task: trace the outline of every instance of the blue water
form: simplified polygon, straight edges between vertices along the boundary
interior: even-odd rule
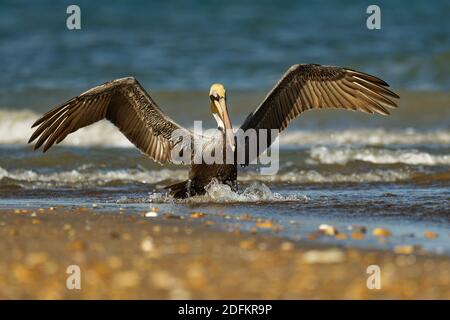
[[[206,90],[212,82],[221,81],[230,89],[269,89],[289,66],[296,63],[317,63],[347,66],[378,75],[397,88],[405,89],[448,90],[450,86],[450,1],[376,1],[381,8],[381,30],[367,30],[366,25],[366,9],[371,1],[188,1],[75,1],[81,7],[81,30],[69,31],[66,27],[66,7],[74,1],[2,1],[0,5],[0,106],[29,107],[40,102],[30,98],[30,92],[45,94],[57,90],[74,94],[96,84],[126,75],[135,75],[147,88],[159,90]]]

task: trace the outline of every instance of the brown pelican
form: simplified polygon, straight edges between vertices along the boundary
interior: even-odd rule
[[[68,134],[103,119],[109,120],[142,152],[160,164],[173,162],[172,152],[179,142],[174,140],[172,133],[176,130],[194,138],[194,133],[178,124],[162,112],[160,108],[134,77],[129,77],[111,81],[93,88],[49,111],[34,123],[33,127],[39,126],[30,138],[29,143],[39,137],[35,145],[35,150],[43,145],[44,152],[54,144],[62,141]],[[393,100],[400,97],[388,89],[389,85],[377,77],[351,69],[313,64],[292,65],[256,109],[247,117],[241,128],[244,132],[250,129],[276,129],[278,133],[286,128],[289,122],[305,111],[312,109],[335,108],[389,115],[388,109],[398,107]],[[177,198],[181,198],[205,193],[205,187],[213,180],[229,185],[236,190],[237,168],[236,163],[208,163],[191,164],[188,180],[169,186],[172,195]],[[212,84],[209,94],[210,107],[218,125],[218,137],[222,139],[210,138],[206,146],[220,143],[224,151],[228,148],[235,151],[235,138],[229,134],[232,127],[228,114],[226,92],[222,84]],[[257,148],[257,156],[264,152],[265,148]],[[185,151],[191,146],[181,146],[181,152]],[[272,141],[272,137],[266,144],[266,150]]]

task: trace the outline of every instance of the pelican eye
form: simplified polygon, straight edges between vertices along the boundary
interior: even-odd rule
[[[210,99],[212,100],[219,101],[220,99],[220,95],[219,97],[218,93],[214,93],[210,95]]]

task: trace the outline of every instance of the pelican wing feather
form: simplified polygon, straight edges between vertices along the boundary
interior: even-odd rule
[[[190,131],[184,128],[165,115],[135,78],[129,77],[111,81],[93,88],[49,111],[36,121],[32,126],[37,128],[30,138],[29,143],[37,139],[35,149],[43,146],[44,152],[56,143],[60,143],[68,135],[80,129],[103,119],[109,120],[138,148],[145,154],[159,163],[171,162],[171,152],[173,148],[180,140],[174,141],[172,134],[176,129],[187,135],[192,135]]]
[[[244,132],[249,129],[277,129],[279,133],[286,128],[291,121],[305,111],[314,109],[331,108],[343,109],[368,113],[376,113],[389,116],[389,109],[398,107],[394,100],[400,98],[397,94],[388,89],[389,85],[377,77],[351,69],[313,64],[299,64],[291,66],[256,109],[248,116],[241,127]],[[273,142],[275,137],[268,136],[267,147]],[[265,152],[258,147],[258,154]]]

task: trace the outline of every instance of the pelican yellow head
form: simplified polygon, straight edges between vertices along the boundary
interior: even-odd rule
[[[213,83],[210,89],[209,96],[211,100],[211,112],[215,113],[219,113],[215,105],[214,101],[218,101],[221,99],[225,99],[226,101],[226,91],[223,85],[219,83]]]
[[[211,110],[218,124],[219,129],[223,130],[226,134],[229,145],[234,151],[234,139],[233,135],[232,126],[228,114],[226,99],[226,91],[223,85],[219,83],[215,83],[211,86],[209,94]]]
[[[211,85],[210,91],[210,95],[212,95],[215,91],[220,96],[225,97],[226,95],[226,91],[223,85],[224,84],[219,83],[215,83]]]

